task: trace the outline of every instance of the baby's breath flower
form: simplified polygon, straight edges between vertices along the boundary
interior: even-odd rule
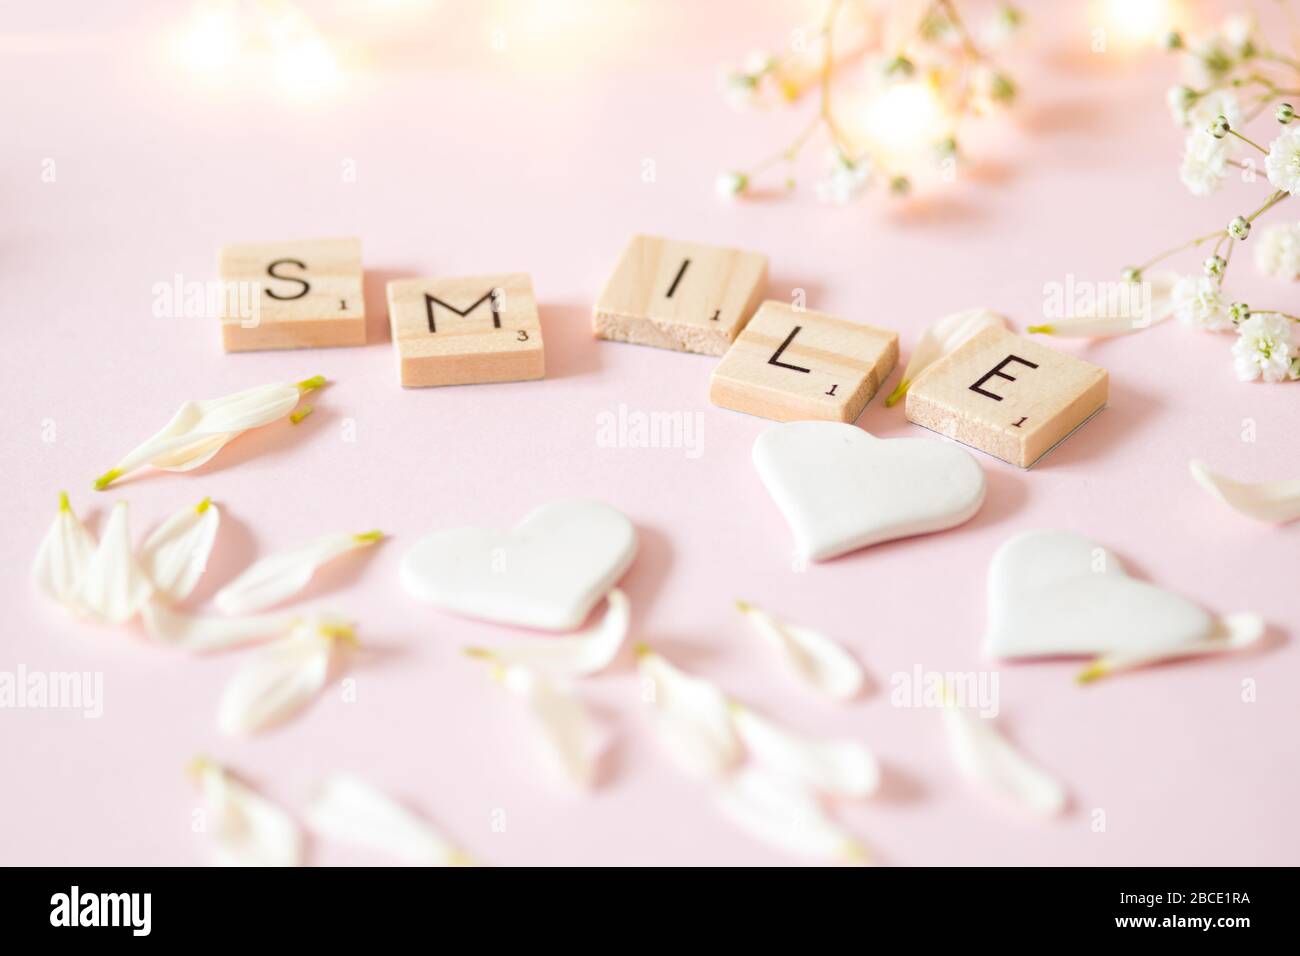
[[[1226,175],[1227,165],[1227,151],[1221,139],[1202,130],[1193,129],[1188,134],[1180,167],[1180,179],[1194,196],[1207,196],[1216,190]]]
[[[1213,255],[1204,259],[1203,266],[1205,273],[1209,276],[1217,277],[1222,276],[1227,264],[1225,259],[1217,255]]]
[[[1233,347],[1234,365],[1238,378],[1243,381],[1261,379],[1266,382],[1279,382],[1300,377],[1295,361],[1300,353],[1295,334],[1297,323],[1275,313],[1262,312],[1249,318],[1238,326],[1238,338]]]
[[[1300,126],[1283,131],[1270,145],[1265,161],[1265,165],[1269,181],[1277,189],[1290,193],[1300,192]]]
[[[1243,302],[1235,302],[1230,306],[1229,313],[1231,318],[1234,323],[1238,324],[1249,318],[1251,314],[1249,305]]]
[[[1262,273],[1279,278],[1295,280],[1300,278],[1300,223],[1274,225],[1259,236],[1255,248],[1255,260],[1257,267]]]
[[[715,187],[718,196],[725,199],[731,199],[743,194],[747,190],[749,183],[748,177],[743,173],[736,171],[730,171],[719,174],[716,180]]]
[[[1171,295],[1174,314],[1181,323],[1214,331],[1224,330],[1233,327],[1227,306],[1218,283],[1209,277],[1181,276],[1174,285]]]
[[[1228,235],[1235,239],[1242,240],[1246,239],[1249,235],[1251,228],[1251,223],[1245,218],[1241,216],[1237,216],[1228,224],[1227,231]]]
[[[1289,124],[1295,117],[1294,109],[1290,103],[1282,103],[1276,108],[1275,117],[1278,122],[1283,125]]]
[[[1174,120],[1177,125],[1188,125],[1190,118],[1189,113],[1197,101],[1197,93],[1189,87],[1182,85],[1175,85],[1168,90],[1166,96],[1166,103]]]
[[[845,204],[862,192],[868,185],[872,171],[870,158],[865,156],[856,160],[851,159],[838,149],[831,153],[830,162],[831,168],[827,178],[816,184],[816,191],[820,201]]]

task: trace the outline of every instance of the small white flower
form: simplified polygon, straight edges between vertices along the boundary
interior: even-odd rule
[[[1243,115],[1238,97],[1233,92],[1220,90],[1207,93],[1197,98],[1187,111],[1187,120],[1197,129],[1207,129],[1220,116],[1224,116],[1231,128],[1236,128],[1243,123]],[[1235,144],[1239,142],[1234,138],[1231,142]]]
[[[1249,13],[1238,13],[1225,18],[1219,34],[1224,44],[1235,56],[1244,58],[1254,54],[1257,46],[1255,38],[1258,31],[1258,22],[1255,16]]]
[[[254,563],[217,593],[214,600],[220,610],[231,615],[252,613],[281,602],[304,588],[320,566],[349,551],[372,545],[383,537],[382,532],[373,531],[359,534],[339,533],[327,534],[289,551],[268,556]]]
[[[1197,100],[1195,92],[1185,85],[1176,85],[1169,88],[1166,94],[1166,103],[1176,126],[1187,126],[1190,121],[1190,112]]]
[[[228,866],[299,866],[302,858],[302,838],[300,830],[290,815],[239,781],[223,768],[204,757],[198,757],[191,763],[190,770],[197,780],[203,801],[208,833],[220,864]]]
[[[718,175],[715,185],[716,194],[721,198],[731,200],[745,193],[749,184],[748,178],[745,174],[734,171],[729,171]]]
[[[1187,134],[1180,170],[1180,179],[1193,195],[1204,196],[1211,194],[1218,188],[1226,174],[1228,153],[1225,139],[1217,139],[1206,130],[1194,127]]]
[[[303,707],[321,690],[329,676],[340,644],[355,644],[355,633],[351,624],[337,619],[317,616],[297,623],[289,635],[256,652],[243,669],[237,672],[225,689],[219,705],[219,724],[223,732],[234,735],[252,733],[285,720]]]
[[[1265,167],[1269,181],[1277,189],[1293,194],[1300,190],[1300,127],[1290,127],[1283,131],[1270,145],[1265,161]]]
[[[830,171],[827,178],[817,183],[816,190],[819,201],[846,204],[864,190],[869,182],[872,170],[870,159],[866,156],[856,161],[850,159],[841,152],[837,150],[832,152],[830,160]]]
[[[1238,338],[1233,347],[1234,365],[1238,378],[1243,381],[1261,380],[1271,383],[1299,378],[1294,361],[1300,354],[1295,332],[1297,323],[1276,313],[1256,313],[1238,326]]]
[[[121,477],[146,465],[169,471],[189,471],[207,462],[230,441],[244,432],[290,415],[302,394],[322,386],[326,382],[320,375],[294,384],[272,384],[256,387],[216,399],[185,402],[164,428],[129,453],[112,468],[95,480],[95,489],[102,490]]]
[[[1283,223],[1272,226],[1259,235],[1255,243],[1255,264],[1262,273],[1279,278],[1294,280],[1300,279],[1300,224],[1287,224]]]
[[[1214,331],[1229,329],[1233,326],[1226,301],[1218,283],[1208,276],[1181,276],[1174,285],[1171,295],[1174,316],[1184,324]]]

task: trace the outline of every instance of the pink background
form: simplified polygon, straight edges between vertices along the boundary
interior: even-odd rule
[[[513,630],[451,618],[409,599],[398,584],[400,554],[425,531],[463,524],[510,525],[534,506],[562,496],[592,495],[624,509],[641,531],[641,553],[623,583],[634,606],[634,634],[758,708],[804,731],[854,736],[872,745],[887,768],[885,793],[839,814],[883,862],[901,864],[1280,864],[1297,862],[1297,526],[1276,530],[1234,514],[1193,485],[1186,461],[1196,456],[1241,479],[1297,477],[1296,387],[1236,383],[1226,339],[1168,324],[1129,339],[1064,346],[1111,370],[1111,407],[1028,474],[983,456],[991,494],[981,514],[957,531],[880,546],[796,573],[789,534],[749,463],[750,446],[766,422],[710,407],[705,390],[714,359],[592,340],[589,306],[629,235],[644,232],[759,249],[772,257],[771,297],[806,289],[809,307],[900,330],[905,357],[926,324],[955,309],[988,305],[1024,326],[1041,318],[1044,281],[1113,278],[1121,267],[1256,206],[1264,187],[1230,183],[1212,200],[1191,200],[1175,174],[1181,139],[1162,103],[1177,66],[1163,54],[1090,53],[1086,4],[1026,4],[1033,24],[1017,68],[1025,96],[1013,118],[993,120],[968,139],[977,161],[942,191],[899,204],[877,194],[849,207],[821,206],[810,193],[726,206],[712,196],[714,173],[774,152],[803,122],[795,113],[733,114],[715,93],[716,69],[756,47],[780,45],[806,5],[770,3],[561,4],[552,28],[525,3],[379,5],[368,23],[342,3],[309,6],[347,60],[338,93],[291,98],[250,70],[203,81],[166,60],[161,41],[181,24],[182,4],[33,4],[8,9],[0,40],[6,138],[0,269],[9,340],[0,355],[3,607],[0,669],[103,671],[106,711],[97,722],[66,711],[0,710],[0,862],[67,864],[192,864],[207,860],[184,763],[207,751],[292,808],[328,770],[353,770],[417,808],[488,864],[766,864],[792,861],[732,828],[711,806],[708,786],[678,774],[652,740],[629,657],[579,689],[614,735],[601,786],[588,796],[567,792],[538,761],[521,710],[457,649],[518,638]],[[210,494],[225,514],[196,608],[252,559],[330,530],[386,529],[393,537],[367,558],[341,561],[319,575],[303,604],[351,615],[373,655],[355,666],[356,703],[332,686],[296,721],[248,742],[223,738],[215,728],[216,699],[244,655],[191,659],[148,644],[139,633],[83,626],[37,599],[27,571],[63,488],[98,527],[113,500],[129,499],[137,537],[175,509]],[[950,762],[936,711],[890,706],[889,675],[904,670],[981,670],[987,560],[1008,536],[1035,527],[1079,530],[1114,549],[1137,575],[1192,597],[1214,612],[1257,611],[1271,623],[1263,652],[1161,668],[1076,688],[1077,661],[1001,667],[1000,727],[1070,788],[1072,812],[1050,824],[1023,821],[966,787]],[[212,322],[152,317],[153,283],[213,279],[218,246],[234,240],[362,236],[373,341],[365,348],[224,356]],[[545,382],[407,391],[397,387],[382,286],[393,275],[478,273],[529,270],[541,302],[548,363]],[[243,438],[196,474],[144,473],[101,495],[90,480],[165,421],[180,401],[320,373],[334,381],[302,427],[277,424]],[[852,705],[826,704],[794,684],[731,607],[741,595],[842,639],[865,662],[877,689]],[[703,451],[598,448],[597,415],[629,409],[704,413]],[[1231,281],[1242,299],[1294,309],[1295,287],[1259,278],[1243,256]],[[876,398],[859,423],[880,436],[923,434]],[[320,864],[379,860],[332,843],[312,851]],[[493,27],[505,29],[507,51],[490,50]],[[1241,702],[1244,679],[1257,682],[1257,703]],[[44,159],[56,160],[57,182],[41,182]],[[821,149],[813,149],[805,181],[820,174]],[[1106,832],[1091,831],[1092,809],[1105,810]],[[642,160],[655,160],[657,181],[642,182]]]

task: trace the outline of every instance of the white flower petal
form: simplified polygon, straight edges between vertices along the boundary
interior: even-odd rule
[[[1190,462],[1190,470],[1196,481],[1213,495],[1240,513],[1261,521],[1281,524],[1300,518],[1300,480],[1290,480],[1260,483],[1240,482],[1214,473],[1201,461],[1195,460]]]
[[[112,623],[122,623],[131,619],[151,596],[154,588],[139,566],[133,551],[130,537],[127,502],[117,502],[112,510],[99,545],[87,564],[79,595],[80,605],[95,618]]]
[[[857,742],[846,740],[815,740],[794,733],[756,714],[747,708],[732,704],[733,725],[752,759],[767,769],[803,784],[823,795],[861,798],[878,790],[880,778],[879,766],[869,750]]]
[[[94,537],[87,531],[71,508],[66,493],[61,493],[59,509],[51,526],[39,545],[33,571],[35,581],[40,590],[53,600],[70,609],[76,610],[80,607],[78,595],[84,576],[96,548]]]
[[[783,621],[766,612],[743,601],[737,601],[736,605],[757,630],[780,654],[796,675],[815,689],[837,700],[848,700],[860,692],[865,680],[864,672],[856,660],[837,642],[819,632]]]
[[[193,470],[208,462],[228,443],[242,433],[237,431],[209,436],[173,449],[150,460],[149,464],[153,467],[166,471],[181,472]]]
[[[1051,320],[1045,324],[1029,326],[1027,332],[1067,338],[1084,338],[1107,337],[1130,334],[1157,324],[1174,314],[1173,290],[1180,277],[1175,273],[1166,271],[1145,275],[1142,280],[1150,291],[1148,300],[1143,292],[1122,292],[1114,297],[1098,293],[1090,310]],[[1123,285],[1116,283],[1116,289],[1122,289]]]
[[[652,720],[660,743],[681,768],[692,774],[717,777],[729,771],[739,757],[739,743],[734,731],[726,697],[716,686],[705,680],[686,674],[647,647],[638,648],[638,669],[646,685],[643,693],[652,709]]]
[[[258,427],[287,416],[294,408],[301,394],[324,385],[324,379],[318,376],[295,384],[274,383],[248,389],[215,399],[185,402],[162,429],[123,457],[113,468],[95,482],[95,487],[102,490],[118,478],[146,465],[171,470],[189,470],[210,459],[224,444],[247,429]]]
[[[359,778],[345,774],[334,774],[326,780],[307,808],[305,818],[310,828],[322,836],[385,853],[416,865],[431,866],[467,865],[469,861],[426,821]]]
[[[268,615],[237,617],[195,616],[179,613],[155,598],[142,606],[142,617],[147,633],[154,638],[183,650],[200,653],[218,651],[286,634],[296,624],[296,619],[288,615]]]
[[[560,688],[545,678],[522,667],[505,667],[498,672],[501,683],[508,690],[526,701],[537,726],[547,755],[564,777],[582,787],[589,786],[594,781],[595,769],[593,734],[590,719],[584,706],[574,695]]]
[[[299,866],[302,858],[302,838],[299,828],[290,815],[237,780],[223,768],[200,757],[192,768],[198,779],[204,805],[204,825],[211,838],[220,863],[229,866]]]
[[[1124,655],[1109,655],[1095,659],[1078,676],[1079,682],[1084,683],[1119,672],[1161,662],[1243,650],[1256,644],[1266,632],[1265,622],[1257,615],[1246,613],[1227,615],[1216,623],[1215,633],[1208,638],[1155,653]]]
[[[1007,328],[1006,319],[982,307],[951,314],[940,319],[926,329],[911,354],[899,384],[886,400],[886,407],[891,406],[902,399],[909,387],[928,366],[955,349],[979,332],[987,328]]]
[[[371,545],[382,537],[381,532],[369,532],[362,534],[334,533],[325,535],[292,550],[268,556],[254,563],[217,593],[214,603],[225,613],[234,615],[251,613],[281,602],[304,588],[318,567],[349,551]]]
[[[745,767],[722,784],[717,799],[718,806],[731,821],[755,838],[773,847],[815,860],[849,863],[864,863],[867,855],[855,838],[828,815],[813,792],[795,780],[754,767]]]
[[[589,676],[602,670],[614,659],[626,636],[629,622],[629,606],[625,593],[615,588],[607,596],[607,608],[600,620],[586,630],[561,637],[539,637],[509,647],[492,649],[466,648],[466,653],[493,661],[507,667],[519,666],[551,679],[563,680]]]
[[[219,509],[206,498],[196,506],[187,507],[169,517],[146,540],[139,554],[140,565],[161,596],[173,601],[181,601],[192,592],[205,568],[220,522]]]
[[[327,618],[315,618],[298,623],[290,635],[256,652],[243,669],[236,673],[225,689],[219,707],[219,725],[226,734],[249,734],[283,721],[307,704],[322,688],[328,678],[336,647],[341,640],[353,640],[353,631],[349,623]]]
[[[1051,816],[1063,811],[1066,801],[1065,790],[1058,781],[1031,763],[1000,735],[990,720],[983,718],[974,710],[959,706],[947,699],[941,713],[947,736],[950,752],[961,773],[969,780],[1022,809],[1041,816]]]

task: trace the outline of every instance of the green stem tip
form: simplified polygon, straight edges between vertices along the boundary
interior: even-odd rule
[[[1054,331],[1052,326],[1048,324],[1042,324],[1040,325],[1032,325],[1027,327],[1027,332],[1031,334],[1053,334]]]
[[[1080,684],[1086,684],[1097,680],[1105,676],[1110,673],[1110,669],[1104,661],[1096,661],[1086,667],[1076,675],[1076,682]]]
[[[297,425],[315,410],[311,404],[305,404],[300,408],[291,413],[289,418],[292,424]]]
[[[117,479],[123,475],[123,471],[119,469],[111,469],[93,481],[95,490],[103,491],[107,488]]]
[[[905,396],[911,384],[910,380],[903,379],[896,387],[886,399],[885,404],[886,407],[892,407]]]
[[[62,512],[68,512],[72,511],[68,494],[66,491],[59,491],[59,510]]]
[[[324,386],[328,381],[323,375],[316,375],[300,381],[296,383],[299,390],[304,393],[318,389]]]
[[[382,540],[385,535],[381,530],[374,530],[363,533],[353,535],[355,541],[367,544],[376,542]]]

